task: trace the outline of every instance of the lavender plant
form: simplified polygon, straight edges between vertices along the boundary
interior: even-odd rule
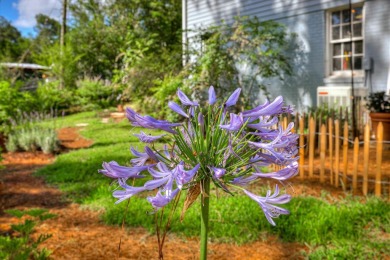
[[[117,181],[119,187],[113,193],[117,204],[139,193],[148,191],[157,190],[157,195],[146,197],[156,213],[161,212],[168,203],[173,202],[172,210],[176,209],[182,190],[188,190],[182,213],[201,195],[201,259],[207,259],[207,244],[210,188],[211,184],[229,194],[233,195],[238,192],[242,192],[259,204],[270,224],[275,225],[274,219],[281,215],[289,214],[289,211],[279,206],[290,201],[291,196],[280,192],[279,185],[275,185],[274,191],[269,190],[265,196],[256,195],[248,190],[250,184],[258,182],[265,178],[277,180],[282,182],[296,175],[298,171],[297,156],[297,134],[292,133],[293,122],[284,130],[278,123],[278,116],[284,113],[292,113],[291,107],[284,106],[283,97],[278,97],[272,102],[268,101],[250,110],[234,113],[230,112],[237,102],[242,89],[238,89],[224,102],[218,102],[213,86],[209,88],[208,104],[201,105],[199,102],[190,100],[182,91],[178,90],[177,94],[181,105],[171,101],[167,106],[186,119],[180,123],[174,123],[163,120],[158,120],[149,116],[142,116],[129,108],[125,109],[127,117],[133,126],[166,131],[166,135],[152,136],[144,133],[136,134],[140,141],[147,144],[142,152],[131,147],[131,153],[136,157],[131,160],[131,166],[122,166],[114,161],[103,163],[103,168],[99,172]],[[130,179],[145,178],[141,173],[149,173],[152,178],[139,187],[129,184]],[[163,149],[158,149],[153,143],[163,138],[168,139],[172,141],[170,145],[165,145]],[[162,248],[166,232],[160,240],[159,230],[157,225],[160,259],[163,259]],[[269,172],[273,165],[278,165],[280,170]]]

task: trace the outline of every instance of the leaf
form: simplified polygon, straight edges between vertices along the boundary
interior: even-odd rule
[[[198,197],[200,193],[200,183],[197,183],[197,184],[193,186],[188,190],[187,194],[183,207],[180,218],[181,223],[184,219],[185,213],[191,205],[195,202]]]
[[[9,214],[18,218],[20,218],[26,214],[23,211],[15,209],[10,209],[12,210],[5,210],[5,212]]]

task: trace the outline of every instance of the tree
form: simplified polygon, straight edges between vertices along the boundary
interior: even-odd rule
[[[0,61],[5,61],[14,62],[18,60],[22,56],[24,49],[26,46],[26,40],[22,37],[20,32],[8,21],[2,16],[0,16]]]
[[[46,44],[53,44],[59,38],[61,25],[58,21],[44,14],[39,14],[35,16],[36,22],[35,30],[37,31],[36,41],[37,39],[39,42],[43,42]]]
[[[262,91],[267,98],[269,94],[264,80],[272,78],[276,78],[283,79],[283,75],[289,75],[292,70],[290,63],[291,55],[289,51],[296,35],[288,33],[283,25],[274,21],[259,21],[257,17],[236,17],[233,24],[222,23],[221,25],[210,27],[197,32],[197,38],[192,39],[192,44],[188,54],[192,57],[192,62],[188,63],[182,73],[182,77],[186,78],[191,77],[191,81],[184,81],[193,88],[208,89],[212,84],[218,92],[227,93],[231,92],[238,87],[242,88],[244,95],[249,98],[254,96],[253,91]]]

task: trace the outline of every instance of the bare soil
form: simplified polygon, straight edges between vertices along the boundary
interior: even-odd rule
[[[4,210],[16,208],[20,209],[39,208],[47,208],[52,213],[57,214],[56,218],[47,220],[38,226],[35,236],[43,233],[54,235],[42,245],[52,251],[51,259],[158,259],[157,244],[157,238],[142,228],[124,228],[104,225],[99,218],[99,212],[86,209],[76,204],[64,200],[62,194],[58,189],[46,185],[43,179],[31,175],[39,168],[51,163],[55,160],[55,156],[39,153],[7,153],[2,155],[4,159],[1,163],[5,168],[0,171],[0,235],[9,234],[13,235],[9,225],[19,222],[19,220],[5,213]],[[234,244],[214,243],[209,243],[209,259],[302,259],[300,251],[309,249],[305,246],[295,243],[284,243],[275,238],[269,238],[264,241],[260,236],[258,241],[240,246]],[[164,248],[164,259],[199,259],[199,240],[195,238],[183,239],[169,233]],[[336,197],[344,194],[342,190],[310,181],[302,182],[294,181],[293,192],[297,195],[303,194],[315,196],[321,196],[321,191],[325,189],[332,196]],[[59,136],[64,146],[68,149],[73,149],[90,146],[92,142],[81,137],[78,133],[76,128],[66,128],[59,131]],[[118,258],[118,244],[122,239],[120,254]]]

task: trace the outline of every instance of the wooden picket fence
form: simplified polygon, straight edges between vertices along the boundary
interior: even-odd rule
[[[355,194],[361,194],[366,195],[373,192],[376,196],[390,196],[390,172],[382,172],[384,149],[389,149],[389,146],[383,140],[383,127],[381,122],[379,125],[377,131],[375,140],[370,140],[370,128],[369,124],[365,124],[361,140],[357,137],[353,140],[349,140],[350,130],[347,120],[336,120],[329,118],[326,123],[322,122],[316,122],[316,118],[297,115],[295,119],[295,130],[299,135],[299,174],[297,178],[304,179],[316,179],[321,183],[325,183],[351,191]],[[290,118],[282,118],[282,126],[286,128]],[[359,153],[360,148],[364,150]]]

